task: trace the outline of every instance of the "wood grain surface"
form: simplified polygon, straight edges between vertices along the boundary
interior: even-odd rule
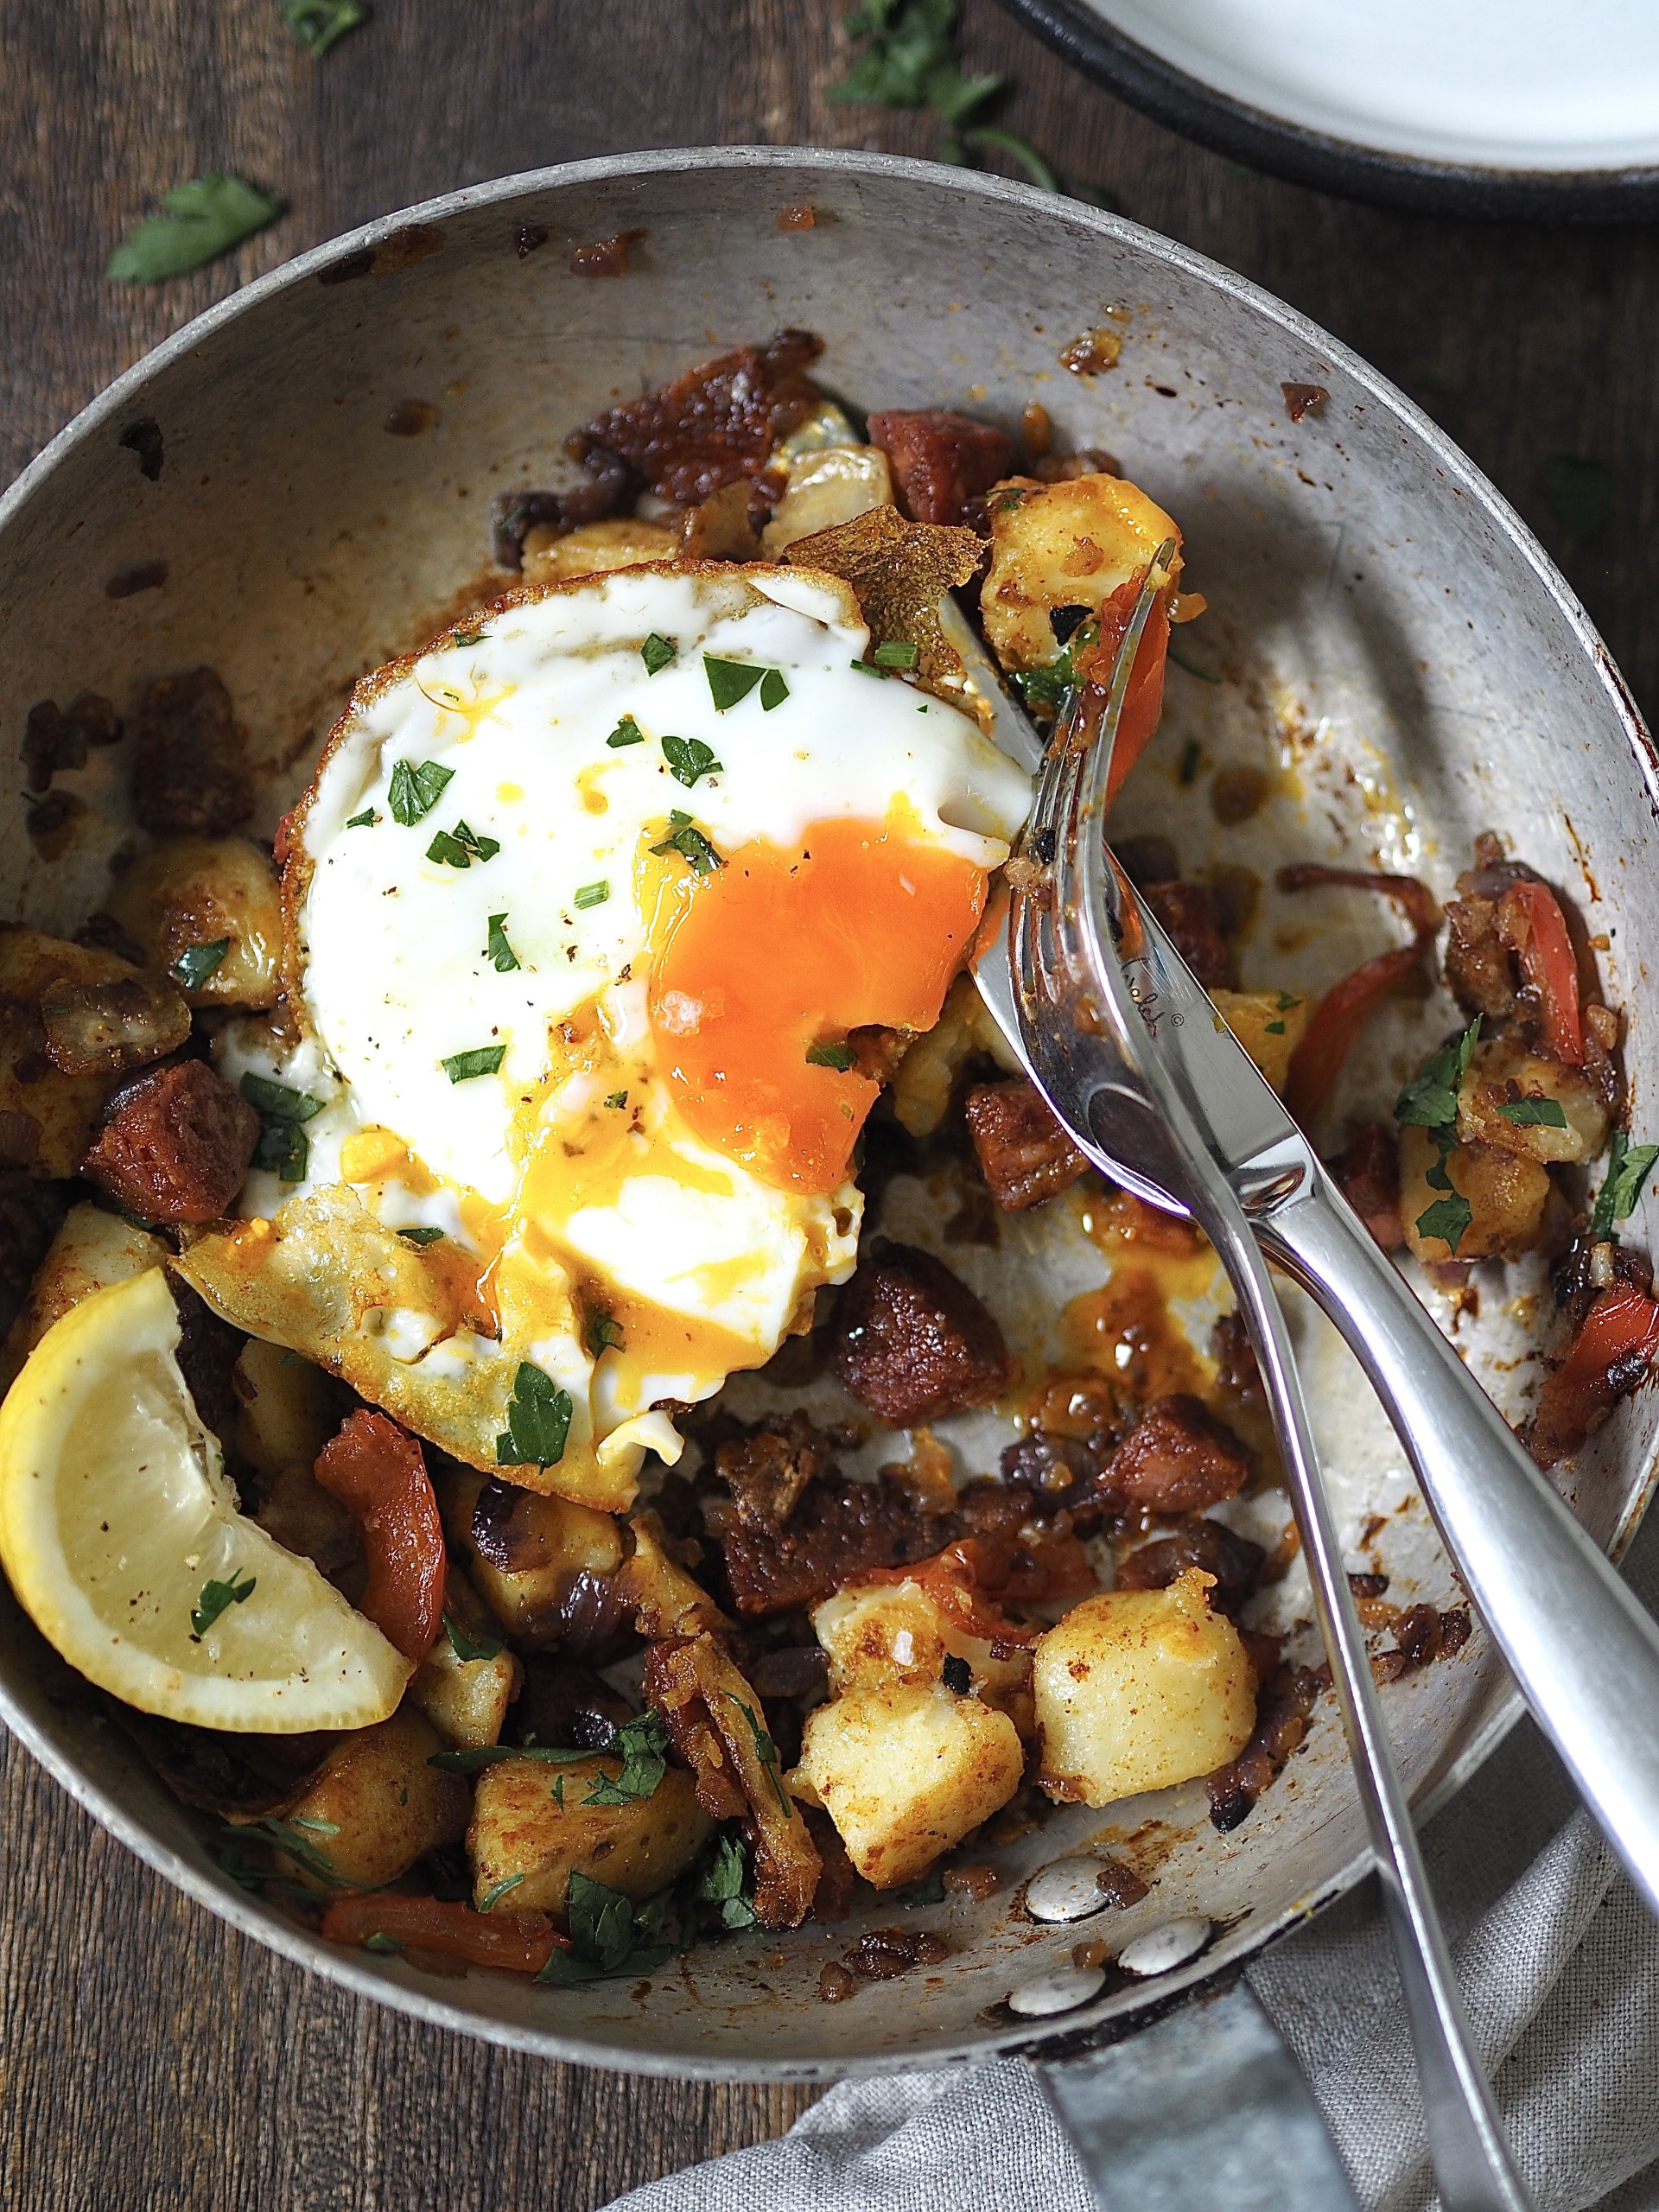
[[[493,175],[625,149],[706,143],[841,143],[930,154],[928,119],[830,105],[823,92],[847,60],[838,5],[808,0],[376,0],[373,21],[319,65],[289,41],[276,0],[0,0],[0,481],[7,479],[111,378],[204,306],[300,250],[373,215]],[[810,2092],[645,2080],[543,2064],[438,2032],[313,1982],[182,1899],[101,1833],[13,1745],[0,1750],[0,2204],[19,2212],[451,2212],[585,2211],[643,2180],[780,2132],[810,2101]],[[1127,214],[1225,262],[1284,296],[1368,355],[1442,423],[1509,494],[1566,569],[1644,703],[1659,696],[1659,626],[1651,620],[1659,425],[1654,353],[1659,251],[1653,229],[1498,227],[1378,213],[1273,182],[1184,143],[1072,75],[988,0],[964,0],[963,52],[972,67],[1004,71],[1012,86],[995,119],[1040,147],[1066,178],[1106,188]],[[174,182],[213,168],[235,169],[289,204],[283,220],[222,263],[155,289],[109,285],[101,273],[111,245]]]

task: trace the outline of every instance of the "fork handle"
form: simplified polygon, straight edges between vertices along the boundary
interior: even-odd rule
[[[1467,1592],[1498,1643],[1529,1705],[1651,1909],[1659,1912],[1659,1731],[1646,1724],[1659,1707],[1659,1629],[1522,1448],[1510,1427],[1321,1167],[1297,1195],[1254,1217],[1263,1249],[1318,1301],[1348,1344],[1389,1414]]]

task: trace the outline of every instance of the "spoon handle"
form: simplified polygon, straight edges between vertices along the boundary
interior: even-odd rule
[[[1499,1645],[1526,1699],[1652,1910],[1659,1911],[1659,1731],[1646,1723],[1659,1706],[1659,1629],[1550,1484],[1323,1169],[1318,1167],[1288,1201],[1253,1212],[1254,1225],[1267,1252],[1313,1295],[1346,1340],[1391,1419],[1466,1591]]]

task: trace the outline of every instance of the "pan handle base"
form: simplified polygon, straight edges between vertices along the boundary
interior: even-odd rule
[[[1129,2037],[1077,2058],[1038,2065],[1038,2077],[1077,2150],[1103,2212],[1357,2212],[1357,2201],[1306,2082],[1252,1992],[1241,1980],[1218,1992],[1206,1993]]]

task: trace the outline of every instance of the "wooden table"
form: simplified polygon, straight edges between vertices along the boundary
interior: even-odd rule
[[[0,479],[8,479],[79,407],[149,346],[245,278],[367,217],[494,175],[638,146],[800,141],[932,151],[926,118],[832,105],[823,95],[846,58],[833,0],[380,0],[372,24],[319,65],[289,42],[275,0],[7,0],[0,28]],[[305,1978],[180,1897],[79,1814],[23,1754],[7,1745],[0,1885],[0,2200],[16,2212],[503,2212],[511,2206],[581,2212],[647,2178],[781,2131],[811,2093],[657,2082],[541,2064],[421,2026]],[[1651,620],[1659,393],[1653,362],[1659,254],[1652,230],[1501,227],[1376,213],[1268,181],[1180,142],[1074,77],[987,0],[965,0],[963,50],[973,67],[1004,71],[1014,88],[996,119],[1040,147],[1067,178],[1105,187],[1129,215],[1247,272],[1358,347],[1440,419],[1513,499],[1572,577],[1643,700],[1659,696],[1659,626]],[[288,199],[289,215],[227,261],[155,290],[109,286],[100,271],[120,231],[183,176],[230,168]]]

